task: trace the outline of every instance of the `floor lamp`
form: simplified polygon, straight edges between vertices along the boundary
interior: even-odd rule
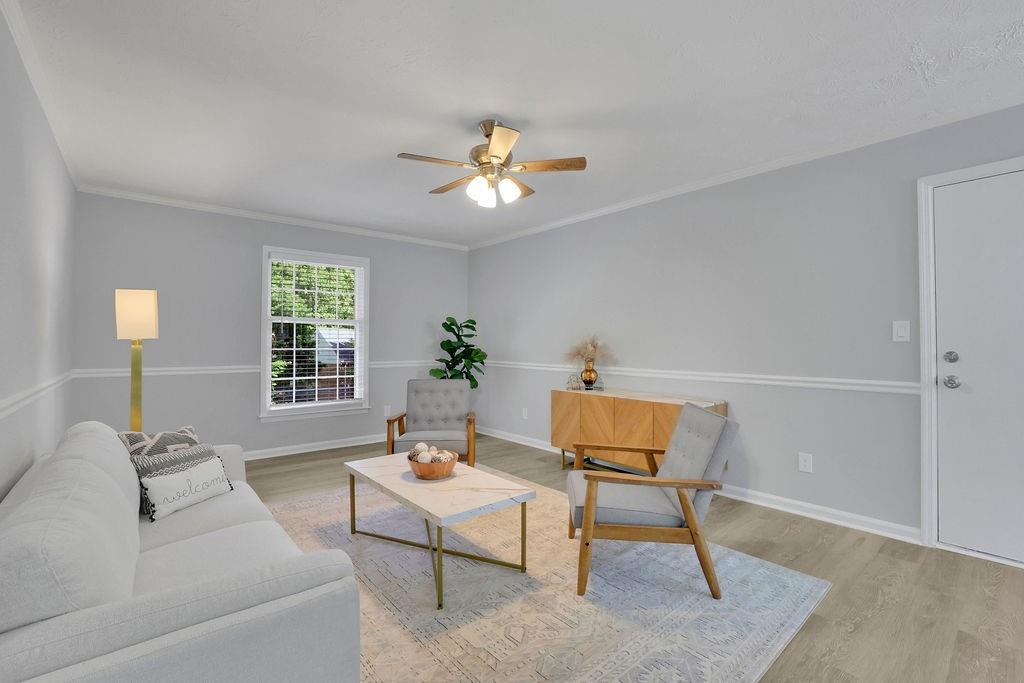
[[[142,339],[158,339],[158,303],[157,290],[115,289],[115,303],[116,335],[118,340],[131,340],[130,424],[130,430],[135,431],[142,431]]]

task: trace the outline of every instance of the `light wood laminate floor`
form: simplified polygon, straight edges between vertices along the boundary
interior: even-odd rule
[[[718,496],[712,504],[705,527],[710,541],[831,581],[833,588],[762,680],[774,681],[1024,681],[1024,571],[983,560],[914,545]],[[339,461],[383,454],[383,443],[248,462],[248,481],[265,502],[290,499],[308,493],[348,486]],[[478,437],[478,462],[548,487],[563,490],[567,470],[560,470],[557,455],[490,437]],[[679,552],[693,552],[690,547],[680,547]]]

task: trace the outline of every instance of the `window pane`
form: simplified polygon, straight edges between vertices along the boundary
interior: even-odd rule
[[[338,384],[339,380],[335,377],[324,378],[322,377],[317,380],[317,401],[329,401],[338,400]]]
[[[278,290],[276,289],[271,291],[271,315],[278,316],[293,316],[294,294],[292,290]]]
[[[338,379],[338,400],[355,399],[355,391],[354,389],[355,385],[354,378],[350,377],[343,377]]]
[[[311,318],[316,317],[315,312],[315,290],[296,290],[294,294],[295,312],[293,316],[303,318]]]
[[[294,324],[290,323],[281,323],[279,322],[272,325],[272,338],[271,340],[272,348],[293,348]]]
[[[307,290],[314,290],[316,279],[316,266],[304,264],[295,264],[296,274],[296,289]]]
[[[355,309],[355,294],[345,294],[340,296],[338,302],[339,312],[337,318],[344,320],[354,320],[356,316]]]
[[[294,351],[290,350],[276,350],[272,351],[271,368],[271,374],[272,378],[279,378],[292,377],[294,368]]]
[[[293,288],[294,268],[293,264],[285,262],[273,262],[271,266],[271,284],[272,288]]]
[[[343,292],[354,293],[356,288],[356,270],[351,268],[337,268],[337,275],[339,283],[338,288],[338,292]]]
[[[338,300],[335,294],[318,290],[316,300],[316,312],[314,317],[329,319],[334,319],[338,318]]]
[[[295,403],[308,402],[312,402],[316,401],[316,379],[297,379],[295,382]]]
[[[317,326],[312,324],[295,324],[295,329],[296,339],[295,348],[312,349],[316,347],[316,334]]]
[[[295,353],[295,378],[306,377],[315,377],[317,368],[316,359],[316,350],[297,350]]]
[[[338,268],[326,266],[318,266],[316,271],[317,279],[317,289],[322,293],[324,292],[333,293],[337,291],[339,285]]]
[[[271,383],[271,404],[285,404],[294,402],[293,393],[294,384],[292,380],[273,380]]]

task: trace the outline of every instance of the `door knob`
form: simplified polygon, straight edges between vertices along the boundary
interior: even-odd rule
[[[943,383],[946,387],[951,389],[955,389],[960,387],[962,383],[956,375],[948,375],[943,378]]]
[[[951,350],[944,353],[943,360],[948,363],[956,363],[959,359],[959,354],[955,351]]]

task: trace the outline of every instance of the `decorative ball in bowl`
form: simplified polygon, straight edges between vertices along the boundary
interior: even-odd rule
[[[450,451],[439,449],[435,446],[431,446],[420,441],[408,453],[408,459],[410,467],[417,478],[427,480],[437,480],[447,478],[451,475],[458,460],[458,455]]]

